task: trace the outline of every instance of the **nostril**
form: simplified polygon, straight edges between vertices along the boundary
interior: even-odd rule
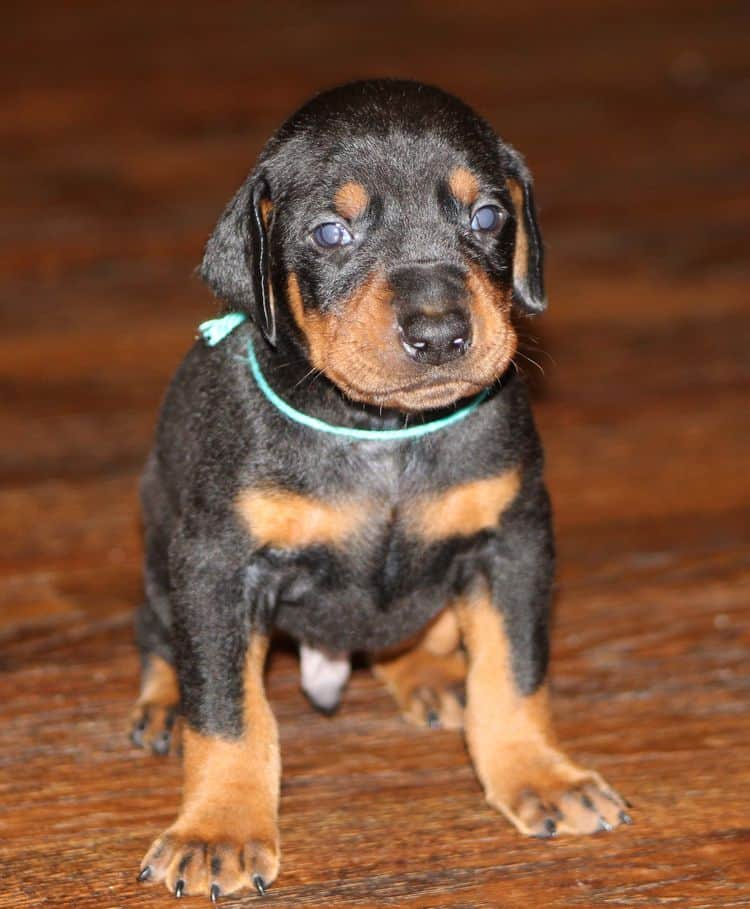
[[[470,327],[467,316],[461,311],[453,310],[437,315],[421,311],[413,312],[399,321],[399,329],[402,344],[407,354],[417,361],[435,365],[464,354],[468,348],[470,339]]]

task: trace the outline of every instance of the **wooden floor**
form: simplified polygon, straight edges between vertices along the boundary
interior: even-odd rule
[[[750,17],[746,3],[643,0],[506,3],[254,4],[243,2],[12,3],[1,38],[3,67],[0,388],[0,705],[0,907],[159,907],[173,904],[165,889],[135,884],[135,872],[148,843],[172,818],[179,799],[180,766],[130,748],[125,727],[138,676],[130,619],[140,592],[136,483],[164,385],[200,321],[215,308],[193,272],[209,229],[269,133],[312,90],[368,73],[412,76],[440,83],[472,101],[526,155],[536,175],[549,261],[550,312],[528,328],[528,372],[534,381],[559,535],[560,563],[553,673],[559,731],[576,758],[597,768],[633,802],[634,826],[586,840],[526,841],[486,807],[457,733],[413,731],[400,720],[383,689],[364,671],[356,674],[340,714],[330,721],[311,712],[300,693],[294,656],[277,652],[269,670],[270,698],[280,721],[285,770],[282,798],[283,871],[266,904],[281,907],[679,907],[750,907],[750,480],[750,318],[748,268],[750,193]]]

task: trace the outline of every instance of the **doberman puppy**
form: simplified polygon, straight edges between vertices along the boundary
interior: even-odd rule
[[[524,834],[592,833],[630,821],[623,800],[595,773],[578,767],[558,747],[551,727],[546,683],[553,540],[540,445],[522,378],[512,362],[517,343],[511,315],[544,311],[541,244],[530,176],[521,157],[464,103],[438,89],[407,81],[376,80],[353,83],[318,95],[293,115],[264,147],[255,168],[224,211],[206,247],[201,274],[224,304],[223,317],[207,324],[170,383],[142,484],[146,544],[145,601],[138,614],[137,633],[145,670],[132,733],[136,742],[166,753],[181,725],[185,776],[183,805],[175,822],[156,840],[142,862],[140,880],[164,881],[173,894],[206,893],[213,899],[253,885],[262,895],[279,872],[278,813],[280,764],[276,722],[264,695],[263,668],[272,630],[282,629],[301,644],[303,686],[313,702],[326,711],[337,707],[353,651],[367,652],[408,720],[463,729],[486,798]]]

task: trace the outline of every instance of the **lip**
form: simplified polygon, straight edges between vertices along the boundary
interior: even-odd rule
[[[468,379],[456,379],[429,382],[417,381],[404,385],[378,390],[359,387],[348,383],[348,388],[359,395],[377,398],[389,397],[396,394],[401,394],[419,390],[428,393],[432,390],[444,389],[454,386],[468,386],[478,391],[482,390],[487,386]]]
[[[486,385],[466,380],[456,380],[426,384],[419,382],[379,391],[362,389],[352,386],[342,389],[347,396],[374,406],[394,408],[408,412],[416,412],[449,406],[459,400],[482,391]]]
[[[472,376],[456,374],[450,367],[439,366],[423,369],[421,376],[413,377],[408,382],[386,388],[372,388],[356,384],[345,375],[323,371],[349,399],[379,407],[395,408],[407,412],[415,412],[446,407],[465,397],[478,394],[498,379],[507,368],[513,355],[513,345],[505,345],[502,351],[486,351],[473,365]]]

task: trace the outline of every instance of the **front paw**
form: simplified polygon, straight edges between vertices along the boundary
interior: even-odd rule
[[[138,878],[142,881],[164,881],[166,888],[178,898],[188,894],[205,894],[214,902],[222,895],[232,894],[252,887],[262,896],[277,876],[280,862],[278,838],[274,836],[248,836],[240,840],[236,836],[208,835],[198,830],[177,831],[172,827],[154,842],[143,860]]]
[[[523,833],[535,837],[546,838],[561,834],[592,834],[613,829],[623,824],[632,823],[625,801],[597,773],[580,769],[558,752],[537,761],[521,757],[511,766],[499,767],[493,776],[498,784],[488,787],[487,800],[497,808]]]

